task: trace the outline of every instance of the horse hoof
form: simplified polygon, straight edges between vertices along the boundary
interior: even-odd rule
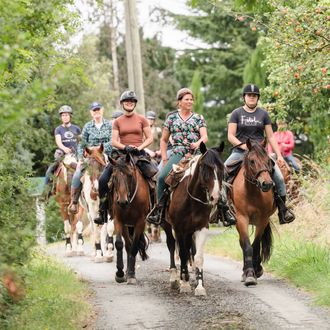
[[[243,273],[241,277],[241,282],[245,282],[246,278],[246,275]]]
[[[116,282],[118,283],[122,283],[126,282],[126,277],[125,276],[121,277],[120,277],[116,275],[115,278]]]
[[[191,292],[191,288],[189,282],[181,282],[180,285],[180,293],[189,293]]]
[[[136,278],[132,277],[131,277],[127,279],[127,285],[136,285],[137,283],[137,282]]]
[[[195,296],[206,296],[206,291],[204,287],[199,287],[195,289]]]
[[[65,253],[65,257],[73,257],[74,253],[73,255],[73,251],[66,251]]]
[[[261,268],[256,271],[255,272],[257,278],[260,278],[263,274],[263,269],[264,268],[260,267]]]
[[[257,281],[256,278],[249,276],[247,277],[246,278],[246,279],[244,283],[245,286],[248,286],[257,285]]]
[[[176,280],[172,280],[174,281],[170,281],[170,285],[171,289],[178,289],[179,287],[179,282]]]
[[[77,256],[84,256],[85,255],[84,251],[78,251],[77,254]]]
[[[102,256],[95,256],[94,258],[94,262],[97,263],[102,263],[104,261]]]
[[[106,262],[110,263],[113,262],[113,256],[109,255],[110,256],[105,256],[104,258]]]

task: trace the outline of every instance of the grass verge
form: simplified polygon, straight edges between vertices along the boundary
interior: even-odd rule
[[[86,299],[90,293],[85,283],[79,280],[75,274],[63,265],[55,261],[51,258],[40,253],[36,252],[30,263],[26,267],[26,275],[25,279],[26,295],[21,301],[14,306],[14,313],[10,314],[6,321],[5,328],[10,330],[13,329],[35,330],[42,329],[79,329],[86,326],[86,315],[89,315],[91,308]]]

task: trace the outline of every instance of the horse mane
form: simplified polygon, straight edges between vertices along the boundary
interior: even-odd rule
[[[222,172],[224,168],[224,165],[217,150],[212,148],[211,148],[207,150],[207,152],[200,157],[199,162],[204,165],[200,168],[201,176],[205,178],[205,180],[208,180],[211,173],[213,172],[214,168],[216,168],[220,171]]]

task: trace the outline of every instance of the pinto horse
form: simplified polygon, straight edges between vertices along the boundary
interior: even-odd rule
[[[71,197],[70,192],[70,188],[73,175],[77,162],[76,157],[72,154],[66,154],[63,160],[60,164],[56,171],[55,176],[57,176],[55,187],[55,199],[60,207],[60,211],[62,218],[64,222],[64,230],[66,238],[66,249],[65,253],[67,257],[72,256],[75,254],[80,255],[84,255],[83,244],[83,237],[82,233],[83,229],[83,224],[81,220],[79,220],[78,215],[73,215],[68,212],[68,206],[70,203]]]
[[[113,231],[113,225],[112,221],[108,221],[108,223],[103,225],[94,224],[94,219],[98,217],[99,203],[98,180],[106,164],[106,159],[103,151],[104,149],[102,144],[99,146],[90,148],[86,147],[84,150],[86,169],[81,180],[83,185],[82,192],[80,199],[80,203],[87,213],[90,224],[95,253],[94,257],[94,261],[98,263],[104,261],[104,256],[106,261],[111,262],[113,258],[111,244],[113,239],[112,235]]]
[[[113,172],[110,185],[110,190],[109,199],[111,204],[109,212],[113,215],[116,237],[115,245],[117,252],[117,271],[114,279],[119,283],[127,281],[127,284],[136,284],[135,270],[136,256],[138,251],[143,261],[148,258],[146,251],[149,245],[144,233],[146,217],[150,209],[150,202],[149,187],[147,182],[135,164],[131,154],[129,153],[116,159],[109,159],[113,167]],[[122,236],[124,239],[127,256],[127,268],[126,277],[124,272],[123,251],[123,243]]]
[[[235,211],[237,223],[236,227],[239,234],[239,240],[243,253],[243,270],[242,281],[246,286],[257,285],[257,280],[263,273],[263,269],[261,263],[269,260],[272,250],[272,232],[269,219],[276,209],[274,199],[272,174],[273,164],[265,149],[265,145],[257,142],[252,142],[248,139],[246,143],[248,149],[244,156],[242,165],[232,185],[231,196]],[[255,237],[251,246],[249,235],[249,224],[255,226]]]
[[[196,278],[197,284],[195,288],[195,295],[206,295],[206,291],[204,287],[203,270],[204,256],[204,247],[208,233],[211,212],[216,206],[221,195],[221,189],[224,170],[224,165],[220,157],[224,147],[224,142],[219,147],[207,149],[203,141],[200,146],[201,155],[197,155],[190,161],[190,165],[186,170],[183,177],[171,195],[167,211],[166,222],[170,224],[174,232],[176,241],[179,247],[180,267],[180,292],[190,292],[191,288],[189,283],[188,262],[191,256],[191,251],[195,250],[194,258]],[[173,282],[173,273],[176,274],[176,267],[174,263],[174,249],[172,245],[170,248],[171,260],[171,286],[174,287]],[[173,241],[169,234],[168,228],[162,224],[167,236],[167,240]]]

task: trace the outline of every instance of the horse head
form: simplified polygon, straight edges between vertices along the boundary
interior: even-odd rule
[[[91,182],[92,186],[90,194],[90,197],[94,200],[96,200],[98,196],[98,180],[103,170],[103,169],[106,165],[106,159],[104,154],[103,153],[104,148],[102,143],[100,146],[88,148],[87,146],[84,150],[85,159],[86,157],[87,161],[87,171],[90,177]]]
[[[268,192],[272,188],[274,184],[271,175],[272,174],[273,164],[265,148],[265,143],[253,142],[253,143],[247,138],[246,145],[248,150],[244,157],[243,164],[245,171],[245,179],[250,183],[256,186],[264,192]]]
[[[112,182],[113,186],[113,200],[122,208],[126,208],[133,200],[136,194],[138,186],[136,175],[136,168],[132,160],[132,156],[128,153],[124,157],[120,157],[117,159],[110,158],[110,161],[113,166]]]
[[[190,187],[188,187],[188,192],[192,199],[197,200],[206,205],[215,205],[218,201],[220,197],[221,191],[222,179],[224,170],[224,166],[223,162],[220,157],[224,147],[224,142],[218,147],[207,149],[204,143],[202,141],[200,145],[200,150],[202,154],[198,159],[196,166],[193,166],[193,177],[191,180]],[[189,191],[193,191],[193,184],[195,188],[194,196],[189,193]],[[204,201],[203,195],[206,196],[206,201]],[[200,197],[196,196],[201,193]]]

